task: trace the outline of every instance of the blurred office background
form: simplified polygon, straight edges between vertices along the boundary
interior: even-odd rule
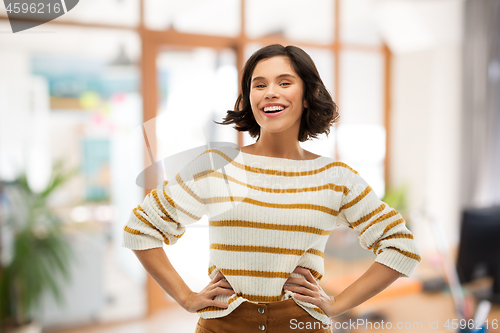
[[[422,321],[458,318],[450,292],[444,287],[432,294],[424,291],[424,281],[436,281],[445,276],[443,266],[447,258],[437,248],[442,244],[453,262],[457,259],[464,210],[489,208],[500,203],[500,0],[205,0],[83,0],[63,17],[13,35],[4,5],[0,5],[0,178],[2,186],[0,242],[3,273],[16,256],[17,222],[26,220],[13,203],[16,195],[35,197],[53,183],[52,172],[77,170],[51,192],[44,204],[60,219],[57,225],[75,257],[68,266],[69,282],[54,272],[55,283],[64,301],[60,307],[48,290],[29,314],[46,332],[192,332],[198,316],[182,310],[149,278],[131,251],[121,247],[122,229],[132,211],[148,192],[136,185],[136,176],[155,161],[210,141],[231,142],[242,146],[255,142],[246,134],[238,134],[232,127],[216,125],[236,101],[240,71],[246,59],[259,47],[273,43],[293,44],[304,48],[313,58],[326,85],[339,106],[341,117],[329,135],[302,144],[303,148],[347,163],[360,172],[379,196],[402,212],[422,251],[422,262],[413,276],[350,315],[358,318],[377,313],[392,321]],[[360,248],[355,231],[341,229],[333,231],[325,255],[324,289],[332,293],[358,276],[373,262],[374,254]],[[200,290],[207,284],[208,222],[205,216],[174,246],[165,249],[174,266],[193,290]],[[431,220],[443,227],[445,237],[436,237]],[[482,270],[490,287],[493,274],[489,266]],[[36,237],[45,238],[44,233],[34,227]]]

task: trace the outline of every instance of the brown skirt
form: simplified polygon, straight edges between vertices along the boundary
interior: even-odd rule
[[[332,333],[331,327],[314,318],[307,312],[295,303],[293,299],[270,303],[259,303],[257,304],[245,301],[241,304],[228,315],[220,318],[206,319],[200,318],[196,327],[195,333],[243,333],[252,332],[259,333],[263,332],[274,333],[302,332],[307,333]]]

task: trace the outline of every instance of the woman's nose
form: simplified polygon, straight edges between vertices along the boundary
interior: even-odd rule
[[[277,91],[275,87],[271,86],[267,89],[265,97],[268,98],[275,98],[279,97],[279,93]]]

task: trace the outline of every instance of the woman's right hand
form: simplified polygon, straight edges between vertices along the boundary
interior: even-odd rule
[[[181,306],[189,312],[194,313],[201,309],[206,307],[213,306],[221,308],[227,308],[229,304],[222,302],[213,300],[215,297],[222,294],[227,295],[232,295],[235,293],[231,286],[222,273],[219,270],[216,275],[204,289],[200,293],[191,292]]]

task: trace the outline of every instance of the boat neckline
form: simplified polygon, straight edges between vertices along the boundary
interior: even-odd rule
[[[240,150],[238,151],[242,154],[251,156],[259,158],[266,158],[271,159],[282,160],[298,162],[309,162],[316,161],[322,158],[324,156],[321,156],[321,155],[313,159],[299,160],[285,158],[279,157],[274,157],[262,155],[257,155],[243,152]]]

